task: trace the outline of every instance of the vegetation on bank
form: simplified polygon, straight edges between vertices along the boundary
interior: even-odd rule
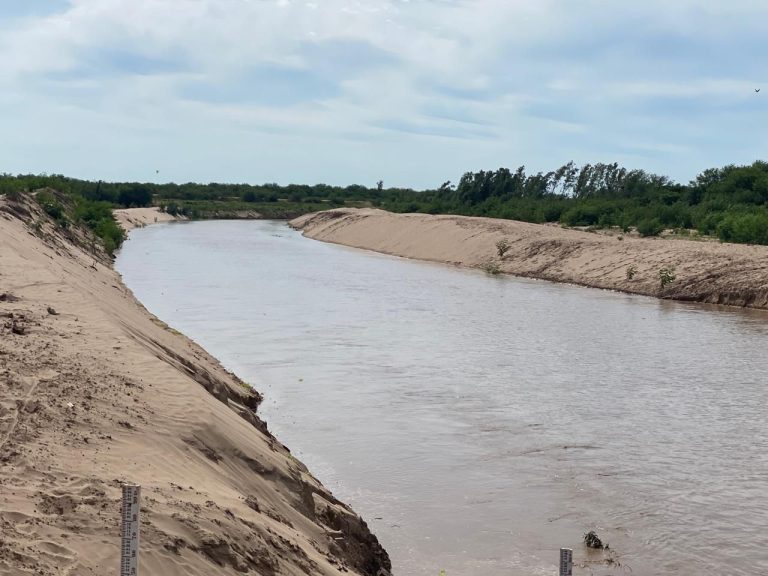
[[[170,214],[184,216],[191,219],[229,218],[231,219],[255,217],[254,214],[266,219],[291,219],[304,214],[325,210],[339,206],[333,204],[318,202],[292,202],[286,201],[264,202],[247,202],[239,200],[174,200],[158,203],[161,210]]]
[[[466,173],[456,186],[446,183],[437,190],[423,192],[387,205],[388,209],[401,212],[451,213],[512,219],[537,223],[558,222],[564,225],[600,228],[618,227],[626,231],[634,229],[643,236],[654,236],[666,229],[673,229],[686,235],[692,230],[702,235],[711,235],[728,242],[768,244],[768,163],[759,161],[749,166],[727,166],[723,168],[706,170],[688,185],[677,184],[665,177],[647,173],[641,170],[628,170],[615,164],[586,165],[580,168],[570,163],[552,172],[527,175],[523,166],[513,172],[507,169]]]
[[[589,164],[579,167],[572,162],[547,173],[526,174],[525,167],[465,173],[456,185],[446,182],[436,189],[420,191],[398,188],[385,188],[380,181],[373,187],[315,185],[177,184],[91,182],[57,175],[0,175],[0,193],[51,188],[76,198],[81,208],[77,216],[107,242],[119,246],[120,241],[105,215],[109,207],[158,206],[172,214],[181,214],[191,218],[240,217],[257,213],[265,218],[291,218],[305,213],[341,206],[372,206],[395,212],[414,212],[470,215],[521,220],[535,223],[556,222],[569,226],[600,228],[618,227],[627,232],[634,229],[642,236],[654,236],[669,228],[686,235],[690,233],[716,237],[726,242],[768,244],[768,162],[758,161],[745,167],[732,165],[706,170],[688,184],[675,183],[667,177],[622,167],[617,164]]]
[[[91,200],[74,193],[63,193],[50,187],[36,188],[32,190],[12,187],[3,187],[0,180],[0,193],[5,195],[11,201],[21,200],[21,195],[34,193],[33,198],[48,216],[61,228],[65,230],[69,229],[72,223],[79,224],[90,230],[101,242],[106,252],[111,255],[121,245],[125,238],[125,233],[115,220],[113,213],[113,206],[110,202]]]

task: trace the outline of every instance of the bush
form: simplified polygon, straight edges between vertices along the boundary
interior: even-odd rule
[[[659,276],[661,289],[663,290],[667,284],[673,282],[676,278],[675,272],[674,268],[670,267],[666,267],[659,270]]]
[[[121,191],[118,196],[118,202],[125,207],[143,207],[151,205],[152,201],[152,192],[147,186],[141,185],[132,185]]]
[[[102,242],[107,253],[112,255],[116,249],[120,247],[125,238],[125,234],[114,219],[110,202],[88,200],[81,197],[75,197],[75,206],[73,212],[75,219],[81,222],[93,232]]]
[[[114,220],[101,220],[93,229],[94,233],[101,239],[108,254],[112,255],[117,248],[119,248],[124,240],[124,233]]]
[[[641,236],[646,237],[656,236],[662,232],[664,228],[660,221],[657,219],[646,219],[638,223],[637,230]]]
[[[64,208],[58,200],[47,190],[41,190],[35,196],[36,200],[43,210],[61,226],[65,228],[69,225]]]
[[[22,198],[22,194],[20,190],[12,188],[9,188],[5,190],[0,190],[0,194],[4,194],[8,201],[19,202]]]
[[[591,226],[597,224],[601,215],[599,210],[594,206],[576,206],[561,214],[561,222],[568,226]]]
[[[759,244],[768,245],[768,215],[764,212],[756,213],[734,214],[725,217],[717,227],[717,234],[720,241],[729,242]]]
[[[56,220],[61,220],[64,214],[63,209],[61,205],[57,203],[47,204],[43,205],[43,208],[47,214]]]
[[[493,260],[488,260],[482,264],[481,267],[482,270],[491,275],[497,275],[501,274],[501,269],[499,263]]]
[[[498,240],[495,245],[497,250],[498,256],[503,259],[506,253],[511,249],[511,244],[506,238]]]
[[[176,202],[172,201],[161,209],[170,215],[175,216],[179,215],[181,211],[180,208]]]

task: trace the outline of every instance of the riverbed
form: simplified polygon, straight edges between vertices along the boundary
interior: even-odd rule
[[[152,313],[198,342],[266,396],[261,411],[272,431],[340,498],[362,514],[392,556],[396,576],[436,575],[443,568],[448,576],[554,574],[560,546],[573,548],[579,574],[691,574],[699,572],[739,575],[768,574],[768,553],[763,546],[768,504],[768,399],[765,352],[768,341],[768,313],[695,305],[511,277],[492,277],[476,271],[385,256],[306,239],[279,221],[218,221],[165,224],[134,230],[115,263],[126,284]],[[609,554],[586,553],[581,540],[587,530],[595,530],[612,548]]]

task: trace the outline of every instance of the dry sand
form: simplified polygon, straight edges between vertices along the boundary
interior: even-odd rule
[[[183,217],[177,217],[162,211],[157,207],[149,207],[145,208],[134,208],[114,210],[114,214],[117,221],[126,231],[152,224],[184,219]]]
[[[291,225],[303,231],[307,237],[399,256],[471,267],[483,267],[490,259],[496,262],[503,273],[674,299],[760,308],[768,308],[768,247],[676,239],[619,237],[514,221],[456,216],[415,214],[395,214],[379,210],[345,208],[306,215],[291,221]],[[661,290],[659,273],[662,268],[674,268],[676,279]],[[496,242],[506,238],[512,247],[502,260],[497,255]],[[636,269],[633,279],[626,276],[630,266]]]
[[[359,517],[337,500],[270,434],[254,412],[261,398],[199,347],[149,314],[124,286],[105,254],[88,252],[91,240],[78,229],[60,230],[32,202],[12,203],[0,197],[0,575],[116,575],[119,567],[119,519],[121,482],[142,484],[143,502],[140,566],[142,575],[185,576],[224,574],[299,575],[378,574],[380,567],[389,568],[389,559]],[[132,223],[156,217],[145,212],[124,213]]]

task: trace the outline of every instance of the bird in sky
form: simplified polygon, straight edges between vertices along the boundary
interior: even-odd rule
[[[761,89],[759,88],[758,88],[754,90],[756,91],[754,92],[759,93]]]

